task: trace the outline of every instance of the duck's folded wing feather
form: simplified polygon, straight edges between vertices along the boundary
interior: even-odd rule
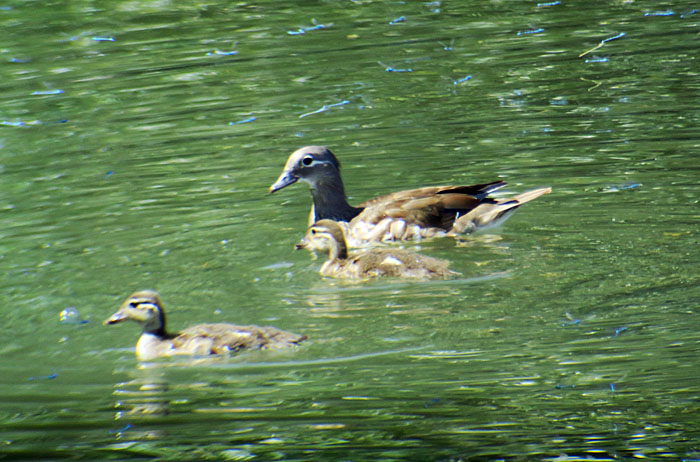
[[[386,206],[392,203],[400,203],[412,200],[430,198],[439,195],[453,194],[469,196],[476,199],[482,199],[492,192],[505,186],[507,183],[503,181],[496,181],[496,182],[474,185],[452,185],[446,186],[426,187],[409,190],[405,190],[396,192],[369,200],[361,204],[360,207]]]
[[[239,326],[231,324],[218,323],[220,324],[204,324],[193,326],[182,331],[180,335],[173,340],[175,348],[192,351],[197,354],[218,354],[245,349],[274,348],[295,344],[307,338],[269,326]],[[208,348],[208,352],[203,352]]]
[[[466,214],[485,201],[471,195],[455,193],[440,193],[422,197],[408,196],[365,208],[357,218],[368,223],[378,223],[386,218],[397,219],[402,219],[410,223],[425,227],[435,227],[449,230],[458,216]]]
[[[449,262],[447,261],[398,249],[375,249],[371,251],[364,252],[355,257],[354,262],[357,266],[358,274],[373,276],[406,277],[413,278],[441,278],[456,274],[448,269]]]

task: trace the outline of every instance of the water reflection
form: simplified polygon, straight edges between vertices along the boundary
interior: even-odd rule
[[[162,369],[146,364],[132,371],[135,378],[127,382],[117,383],[114,394],[119,399],[115,404],[116,411],[115,420],[125,420],[132,417],[155,416],[161,416],[169,414],[169,401],[165,398],[170,388]],[[127,422],[127,426],[132,425]]]

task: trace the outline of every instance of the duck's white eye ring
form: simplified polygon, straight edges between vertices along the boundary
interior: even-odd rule
[[[332,165],[332,163],[326,160],[322,160],[316,159],[312,156],[308,155],[303,158],[302,157],[301,163],[303,167],[312,167],[320,165]]]

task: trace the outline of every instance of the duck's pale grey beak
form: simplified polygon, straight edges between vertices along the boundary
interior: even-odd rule
[[[125,314],[120,311],[115,313],[103,322],[103,325],[109,325],[118,323],[127,320],[127,318]]]
[[[271,194],[290,185],[293,184],[299,180],[299,178],[289,171],[284,171],[273,185],[270,186],[269,191]]]

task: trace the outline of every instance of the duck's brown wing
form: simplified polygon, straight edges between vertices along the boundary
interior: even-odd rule
[[[242,326],[221,323],[217,324],[203,324],[190,327],[181,332],[179,336],[172,340],[176,349],[199,355],[214,354],[220,354],[247,349],[276,348],[293,345],[303,341],[306,337],[288,332],[269,326]]]
[[[399,220],[404,220],[409,224],[414,224],[422,228],[438,228],[449,232],[456,218],[469,212],[486,200],[489,193],[506,185],[502,180],[491,183],[467,186],[456,186],[428,187],[411,190],[401,191],[374,199],[363,204],[364,209],[356,219],[371,224],[376,224],[387,218]]]
[[[449,270],[449,262],[447,261],[399,249],[373,249],[356,255],[353,259],[353,263],[357,268],[357,273],[365,277],[383,276],[424,279],[443,278],[459,274]]]
[[[466,195],[478,199],[483,199],[490,193],[505,186],[507,183],[503,181],[494,182],[474,185],[425,187],[416,189],[400,191],[369,200],[360,205],[360,207],[371,207],[409,201],[409,200],[430,198],[439,195],[451,194]]]

